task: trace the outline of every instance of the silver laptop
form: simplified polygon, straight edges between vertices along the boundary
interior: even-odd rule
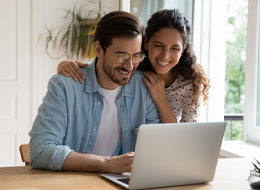
[[[104,177],[127,189],[138,189],[162,187],[183,185],[205,183],[209,182],[213,180],[221,146],[226,124],[225,122],[214,122],[210,123],[192,123],[170,124],[146,124],[140,126],[138,133],[133,164],[131,174],[100,174]]]

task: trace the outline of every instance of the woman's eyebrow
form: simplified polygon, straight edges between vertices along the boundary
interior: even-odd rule
[[[152,43],[156,43],[163,44],[163,43],[159,41],[155,41]]]
[[[159,41],[155,41],[153,43],[157,44],[161,44],[163,45],[165,44]],[[174,44],[170,46],[174,47],[180,47],[180,45],[178,44]]]

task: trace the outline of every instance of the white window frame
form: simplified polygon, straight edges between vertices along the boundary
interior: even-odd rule
[[[119,0],[119,10],[123,11],[130,12],[130,0]]]
[[[206,121],[210,122],[219,121],[224,121],[224,98],[225,92],[224,90],[225,84],[226,50],[226,42],[225,35],[227,24],[226,15],[227,17],[227,9],[223,8],[227,6],[227,0],[194,0],[194,12],[193,45],[195,53],[197,56],[198,63],[201,64],[208,75],[210,80],[211,89],[210,90],[209,99],[206,106],[201,111],[200,121]],[[221,14],[219,14],[219,10],[221,10]]]
[[[260,127],[256,125],[256,121],[257,89],[257,76],[258,54],[258,43],[259,39],[258,37],[259,31],[258,33],[259,21],[259,0],[248,0],[248,15],[247,38],[247,46],[246,57],[245,80],[245,92],[244,115],[244,140],[255,143],[260,144]]]

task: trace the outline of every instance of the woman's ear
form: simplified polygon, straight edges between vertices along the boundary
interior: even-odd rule
[[[101,46],[99,41],[96,41],[94,44],[95,49],[95,53],[98,58],[101,54],[103,50]]]

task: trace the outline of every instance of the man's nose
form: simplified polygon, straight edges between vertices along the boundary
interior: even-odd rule
[[[130,58],[129,56],[128,60],[123,63],[123,67],[129,71],[133,70],[134,66],[134,64],[131,56]]]

